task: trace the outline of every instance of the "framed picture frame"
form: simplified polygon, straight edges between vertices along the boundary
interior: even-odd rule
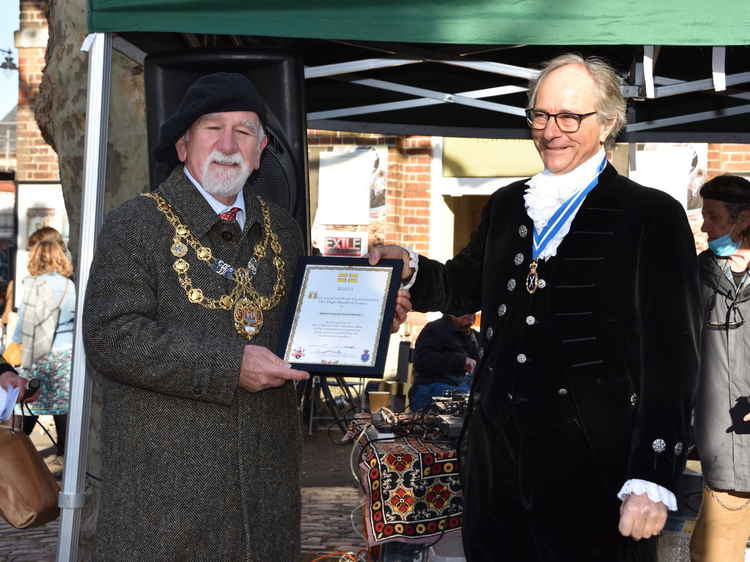
[[[401,260],[382,260],[372,267],[366,258],[324,257],[302,257],[299,262],[290,297],[286,321],[280,340],[278,355],[294,367],[321,376],[352,376],[370,378],[382,378],[384,370],[390,332],[403,265]]]

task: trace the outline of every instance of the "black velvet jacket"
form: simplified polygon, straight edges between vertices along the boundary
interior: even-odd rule
[[[489,201],[468,246],[445,265],[420,256],[418,277],[412,289],[412,304],[417,311],[440,310],[458,315],[482,309],[481,356],[471,402],[493,430],[502,431],[499,411],[521,404],[535,414],[520,422],[520,430],[534,430],[534,425],[548,423],[563,411],[576,413],[593,455],[614,480],[641,478],[671,489],[684,466],[693,395],[698,371],[699,295],[695,250],[685,213],[677,201],[662,192],[639,185],[617,174],[610,164],[601,174],[599,184],[585,199],[555,257],[540,263],[538,272],[544,286],[531,295],[524,286],[531,258],[532,223],[523,204],[524,180],[498,190]]]

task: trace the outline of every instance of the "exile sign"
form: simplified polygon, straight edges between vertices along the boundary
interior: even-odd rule
[[[342,236],[324,235],[323,255],[328,256],[337,256],[358,257],[364,255],[363,250],[363,240],[361,236],[357,235],[346,235]]]

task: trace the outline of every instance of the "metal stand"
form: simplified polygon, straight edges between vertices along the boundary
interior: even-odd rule
[[[91,382],[86,371],[86,359],[83,346],[82,325],[83,306],[90,267],[93,260],[96,238],[101,226],[103,215],[103,202],[106,174],[110,84],[111,82],[112,38],[111,33],[98,33],[88,37],[85,45],[89,45],[88,95],[84,160],[84,170],[78,260],[75,335],[72,360],[68,440],[65,453],[66,464],[62,491],[59,496],[59,505],[61,512],[57,558],[58,562],[78,560],[78,548],[82,508],[86,499],[84,494],[87,457],[89,414],[91,398]]]

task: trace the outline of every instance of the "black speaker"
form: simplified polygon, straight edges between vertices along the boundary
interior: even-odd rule
[[[150,55],[145,59],[144,70],[151,189],[155,189],[171,172],[171,165],[157,161],[153,155],[153,149],[158,145],[160,125],[175,112],[187,88],[201,76],[216,72],[236,72],[246,75],[253,83],[267,105],[267,122],[263,124],[269,141],[261,159],[260,167],[251,178],[256,193],[288,210],[298,223],[302,231],[306,246],[309,247],[306,122],[304,103],[304,73],[301,59],[287,53],[267,50],[201,50],[199,51]]]

